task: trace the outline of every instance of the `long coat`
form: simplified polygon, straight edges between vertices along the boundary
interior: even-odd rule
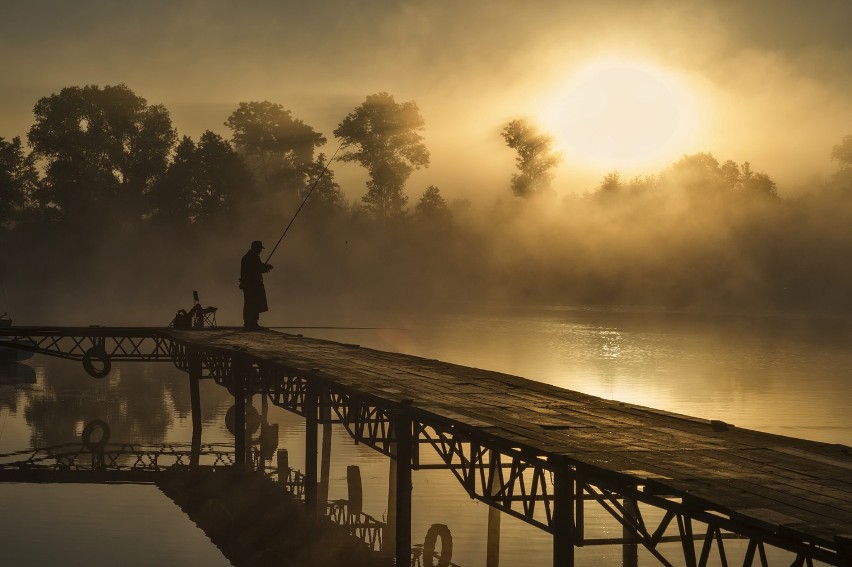
[[[241,259],[240,287],[244,293],[244,312],[260,313],[268,311],[267,299],[262,275],[272,268],[267,264],[263,263],[260,259],[259,253],[250,250]]]

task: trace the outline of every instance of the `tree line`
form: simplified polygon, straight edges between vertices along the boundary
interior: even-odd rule
[[[422,134],[426,124],[415,102],[399,102],[389,93],[372,94],[340,120],[331,140],[275,102],[242,102],[226,119],[230,140],[207,129],[197,140],[177,134],[166,107],[150,104],[124,85],[69,87],[37,101],[27,138],[0,139],[0,246],[7,285],[12,277],[79,290],[89,286],[93,275],[110,278],[112,291],[151,287],[151,297],[175,284],[162,274],[182,273],[181,281],[220,281],[230,295],[235,265],[246,244],[290,216],[318,178],[298,231],[288,238],[287,272],[281,294],[374,302],[385,305],[448,305],[455,302],[620,303],[683,306],[831,309],[852,303],[851,233],[845,229],[852,217],[852,136],[847,136],[830,151],[838,172],[805,194],[784,197],[768,174],[754,169],[748,161],[719,160],[710,153],[687,154],[660,173],[629,179],[614,171],[606,174],[594,188],[558,199],[553,187],[554,173],[562,159],[551,138],[526,119],[511,120],[498,131],[508,149],[514,152],[516,169],[493,203],[447,202],[436,185],[427,186],[411,208],[405,187],[413,171],[430,166],[430,155]],[[368,177],[360,203],[348,203],[335,179],[333,163],[322,177],[334,140],[341,145],[336,159],[364,167]]]
[[[317,178],[327,157],[317,151],[328,139],[278,104],[266,101],[241,103],[224,124],[233,132],[230,141],[207,129],[196,141],[186,135],[179,139],[165,106],[149,104],[124,84],[114,86],[69,87],[39,100],[34,107],[35,122],[27,134],[29,153],[19,137],[0,141],[0,224],[8,230],[21,223],[62,221],[84,225],[116,217],[126,222],[139,221],[176,224],[220,223],[259,206],[284,207],[301,198],[309,179]],[[403,186],[413,170],[428,166],[430,156],[422,140],[423,118],[414,102],[397,103],[391,94],[381,93],[368,96],[363,104],[345,117],[334,133],[343,145],[339,160],[358,163],[370,173],[362,205],[370,215],[383,220],[403,214],[407,200]],[[346,203],[330,169],[316,188],[315,207],[338,211]],[[434,205],[435,190],[431,190],[426,200]]]

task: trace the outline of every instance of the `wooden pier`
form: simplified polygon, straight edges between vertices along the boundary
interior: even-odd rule
[[[852,450],[846,446],[808,441],[747,430],[725,423],[684,416],[582,394],[519,377],[410,356],[275,332],[222,329],[123,329],[141,360],[169,360],[195,377],[212,377],[238,394],[263,392],[274,403],[306,417],[306,502],[309,507],[317,505],[317,425],[335,423],[343,425],[355,439],[391,457],[396,464],[396,545],[398,562],[410,555],[410,494],[412,469],[443,468],[456,476],[470,496],[553,534],[554,566],[573,565],[575,547],[611,543],[643,547],[662,564],[706,565],[711,560],[727,564],[725,542],[730,536],[747,540],[743,565],[766,564],[766,545],[790,551],[793,566],[819,561],[834,565],[852,565]],[[0,343],[63,357],[97,363],[116,358],[132,359],[125,340],[108,328],[0,329]],[[585,537],[584,520],[588,506],[600,506],[623,526],[625,536],[602,541]],[[661,544],[679,540],[678,557],[670,560],[671,548]]]

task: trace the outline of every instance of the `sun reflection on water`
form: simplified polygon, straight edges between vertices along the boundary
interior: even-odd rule
[[[601,356],[606,359],[616,359],[620,357],[621,353],[621,344],[623,340],[622,336],[618,331],[610,330],[601,330],[599,334],[603,342],[601,349]]]

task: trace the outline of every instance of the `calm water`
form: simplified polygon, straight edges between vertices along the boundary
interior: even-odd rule
[[[852,444],[852,422],[847,405],[852,396],[850,335],[843,326],[822,322],[801,323],[782,319],[726,321],[683,315],[553,308],[496,316],[466,315],[356,318],[358,323],[397,328],[368,331],[303,330],[304,334],[506,372],[600,396],[723,421],[744,427],[835,443]],[[119,556],[123,565],[228,565],[227,561],[193,522],[155,487],[132,485],[52,485],[0,484],[2,565],[115,565]],[[0,384],[0,452],[78,441],[84,424],[96,418],[110,423],[111,441],[141,443],[188,442],[191,437],[190,403],[186,376],[168,364],[117,363],[109,377],[99,382],[88,377],[78,363],[36,356],[24,363],[35,370],[35,384]],[[453,534],[453,562],[463,567],[484,566],[488,507],[471,500],[447,471],[414,471],[412,540],[419,543],[431,524],[446,524]],[[346,465],[359,464],[364,482],[364,511],[380,519],[387,514],[388,459],[352,441],[341,427],[333,427],[329,498],[346,498]],[[551,537],[516,520],[502,515],[501,566],[551,565]],[[224,414],[233,402],[226,391],[210,381],[202,382],[203,442],[233,442],[224,425]],[[304,426],[300,418],[271,406],[268,421],[280,424],[279,447],[289,449],[291,466],[304,470]],[[620,565],[620,546],[578,549],[580,565]],[[589,535],[617,535],[621,531],[593,513],[587,518]],[[640,550],[641,564],[652,564]]]

